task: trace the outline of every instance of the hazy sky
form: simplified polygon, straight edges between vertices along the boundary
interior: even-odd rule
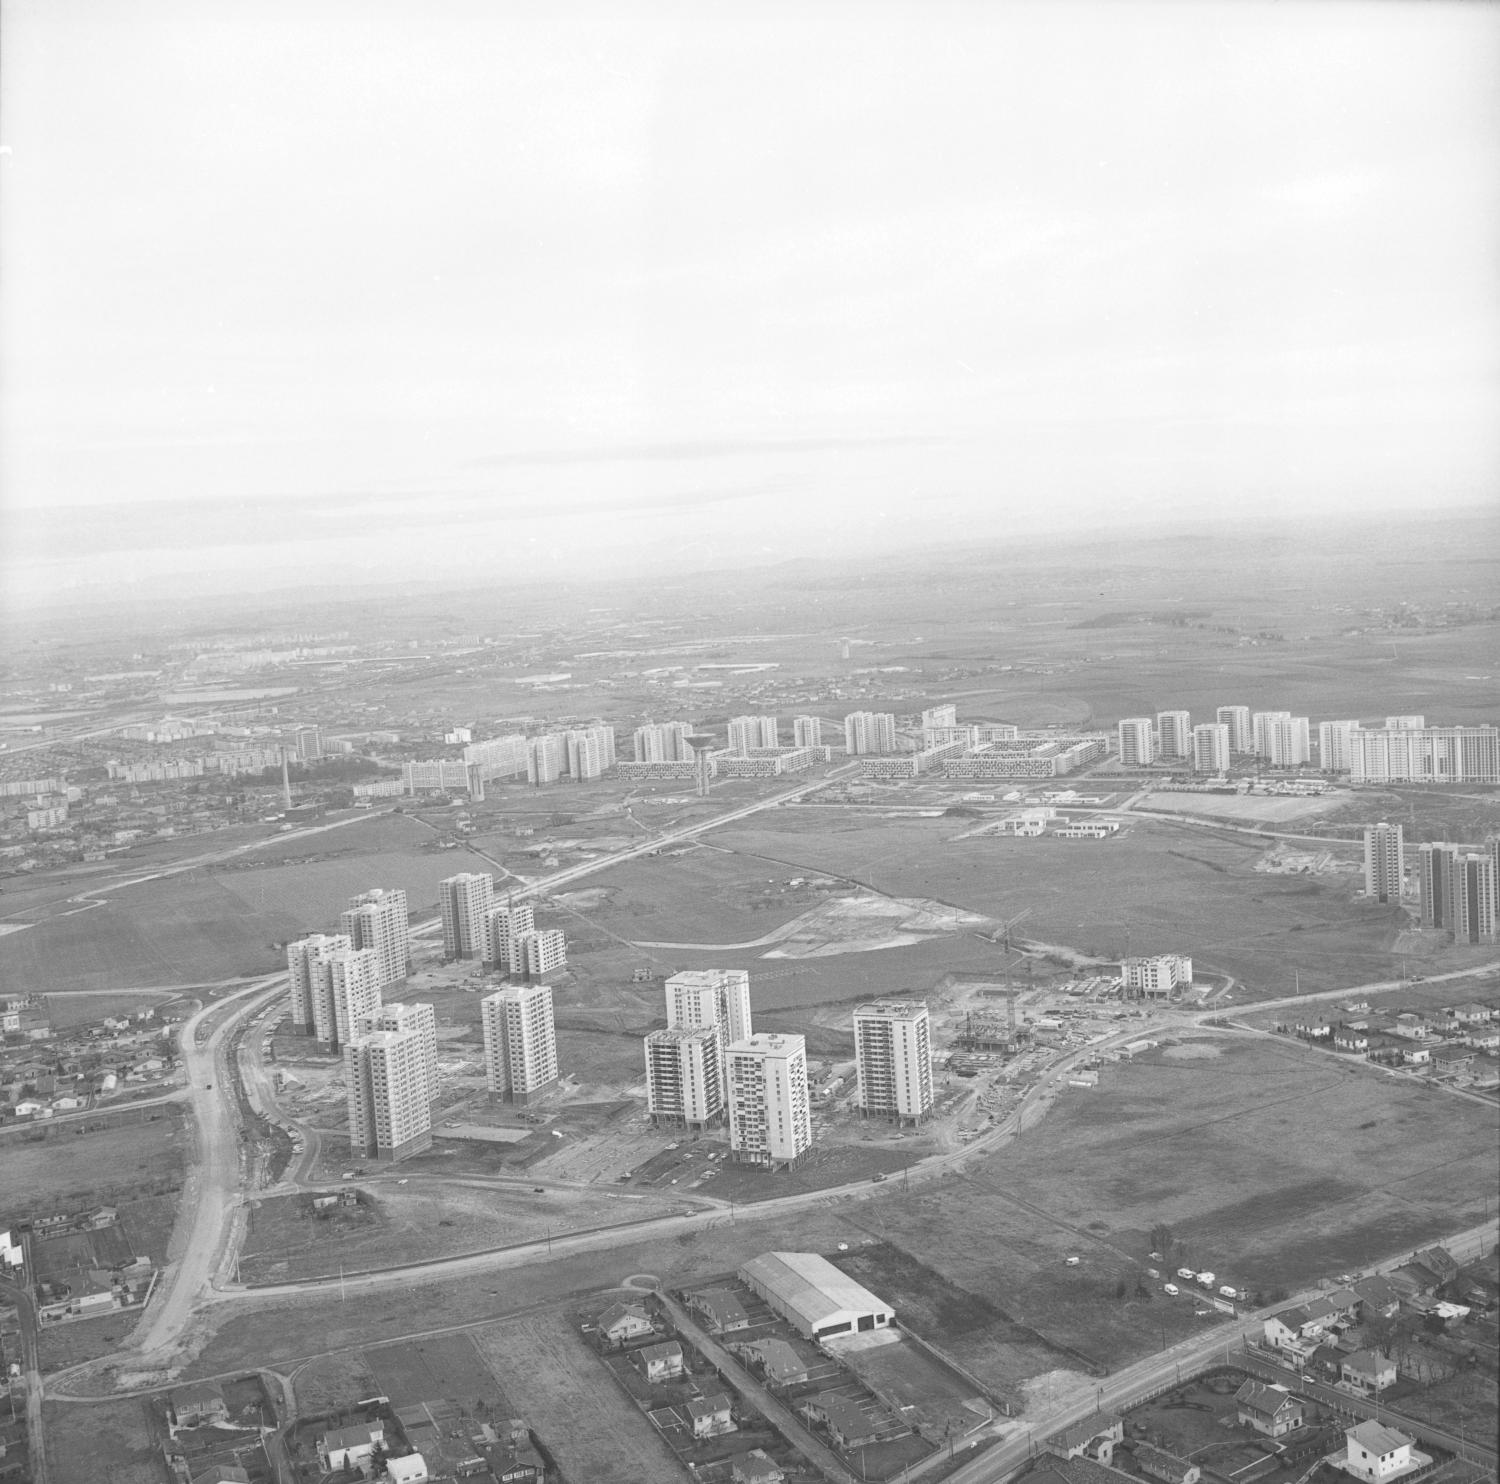
[[[13,598],[110,579],[202,585],[492,570],[497,579],[673,559],[692,566],[752,556],[1149,519],[1469,504],[1496,497],[1500,319],[1500,6],[1475,4],[866,0],[574,4],[439,0],[11,0],[0,55],[0,374],[5,583]]]

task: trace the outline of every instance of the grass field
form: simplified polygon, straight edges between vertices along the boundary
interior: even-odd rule
[[[496,1388],[493,1377],[467,1334],[455,1334],[366,1349],[361,1356],[382,1394],[398,1409],[426,1402],[449,1400],[473,1411],[477,1401],[492,1407],[496,1404]]]
[[[173,997],[169,992],[138,992],[123,994],[48,994],[44,996],[48,1018],[55,1033],[109,1017],[130,1016],[140,1009],[156,1009],[169,1003]]]
[[[119,1205],[122,1199],[179,1182],[190,1137],[183,1131],[180,1112],[174,1105],[164,1105],[159,1121],[111,1128],[85,1134],[71,1132],[80,1125],[60,1125],[47,1129],[44,1140],[9,1139],[0,1144],[0,1194],[4,1203],[0,1221],[61,1210],[76,1210],[104,1202]]]
[[[51,1477],[60,1481],[108,1479],[111,1484],[163,1484],[166,1475],[152,1419],[145,1401],[132,1399],[108,1403],[80,1404],[44,1402],[43,1421]]]
[[[676,1460],[651,1423],[610,1378],[600,1358],[588,1349],[565,1314],[555,1313],[502,1322],[473,1332],[475,1343],[521,1414],[548,1445],[567,1479],[608,1479],[611,1484],[653,1484],[678,1475]]]

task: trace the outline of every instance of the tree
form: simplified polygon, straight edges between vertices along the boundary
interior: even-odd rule
[[[1162,1254],[1164,1259],[1169,1256],[1175,1240],[1173,1231],[1170,1226],[1163,1222],[1157,1222],[1152,1226],[1150,1234],[1150,1250]]]

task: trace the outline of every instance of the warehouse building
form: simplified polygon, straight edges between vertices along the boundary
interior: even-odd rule
[[[895,1320],[889,1305],[816,1253],[770,1252],[752,1260],[739,1269],[738,1278],[807,1337],[814,1340],[889,1327]]]

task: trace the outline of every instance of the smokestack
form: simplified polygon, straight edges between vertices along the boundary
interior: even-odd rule
[[[287,749],[283,746],[281,750],[283,794],[284,806],[288,809],[292,807],[292,798],[289,779],[288,754]]]

